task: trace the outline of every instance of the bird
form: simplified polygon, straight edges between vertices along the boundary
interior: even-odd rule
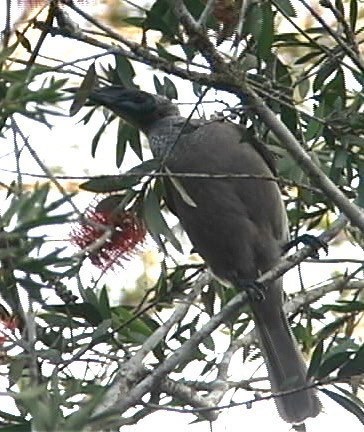
[[[194,248],[202,257],[217,279],[239,290],[247,290],[249,302],[273,393],[287,392],[274,398],[278,413],[283,420],[291,424],[301,424],[308,418],[317,416],[323,407],[307,375],[307,367],[283,309],[283,285],[281,277],[263,288],[253,282],[263,273],[274,267],[282,256],[282,248],[289,240],[288,218],[277,181],[270,180],[277,175],[274,158],[266,146],[256,139],[241,125],[223,119],[187,119],[180,114],[178,106],[166,97],[149,93],[139,89],[112,85],[93,89],[89,95],[91,103],[104,106],[146,135],[153,155],[163,163],[170,173],[189,174],[185,177],[178,177],[179,188],[168,178],[165,183],[165,202],[170,211],[178,217]],[[207,176],[192,178],[191,174],[202,174]]]

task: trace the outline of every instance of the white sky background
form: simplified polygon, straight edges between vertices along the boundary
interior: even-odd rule
[[[62,167],[63,174],[74,175],[114,174],[119,172],[115,165],[115,130],[100,141],[95,160],[90,156],[90,142],[101,124],[101,114],[98,121],[93,121],[86,126],[75,124],[81,115],[74,118],[67,117],[51,118],[54,127],[50,130],[34,122],[21,120],[22,128],[29,137],[30,143],[48,167]],[[272,432],[284,432],[290,430],[290,426],[281,421],[276,413],[273,401],[256,403],[251,410],[247,410],[244,406],[226,410],[213,425],[213,432],[250,430],[253,426],[255,431],[268,430]],[[156,429],[160,432],[170,432],[173,426],[173,432],[207,432],[211,429],[207,422],[190,424],[194,416],[161,411],[150,416],[136,425],[123,428],[124,431],[137,432]],[[307,432],[331,431],[335,432],[347,429],[353,432],[363,431],[363,425],[353,416],[325,396],[321,396],[325,410],[318,418],[307,421]],[[101,50],[60,37],[48,37],[40,53],[68,61],[94,54]],[[305,264],[303,268],[303,278],[306,287],[323,280],[335,271],[355,268],[345,265]],[[15,169],[15,159],[13,153],[13,144],[10,135],[0,141],[0,179],[5,183],[10,183],[15,175],[4,171]],[[132,284],[133,276],[140,271],[135,263],[129,262],[125,273],[117,276],[111,275],[106,278],[107,283],[121,290],[123,286]],[[145,90],[154,91],[152,77],[153,71],[147,67],[135,64],[137,75],[137,82]],[[342,257],[360,258],[363,251],[347,244],[345,246],[331,247],[329,258]],[[256,363],[249,369],[249,363],[242,364],[236,356],[231,368],[232,376],[248,378],[256,367]],[[172,78],[179,91],[179,102],[194,102],[195,100],[189,86],[179,79]],[[44,174],[25,150],[20,160],[21,171]],[[295,291],[298,284],[297,270],[292,270],[285,278],[286,291]],[[83,192],[76,201],[82,209],[92,199],[94,195]],[[194,105],[181,105],[182,114],[188,115]],[[138,163],[137,159],[131,155],[127,162],[131,165]],[[3,28],[3,13],[0,8],[0,27]],[[5,401],[0,395],[0,406],[5,410]],[[66,232],[55,233],[58,238],[64,238]],[[25,177],[26,183],[32,183],[35,178]],[[216,108],[207,106],[210,115]],[[34,32],[33,46],[39,32]],[[91,270],[87,268],[83,270],[86,276]],[[94,0],[95,5],[100,9],[100,4]],[[68,84],[71,86],[79,83],[75,81]],[[87,69],[89,61],[82,65]],[[191,371],[190,379],[197,371]],[[87,10],[90,14],[92,10],[89,6]],[[68,111],[69,104],[63,108]],[[3,191],[1,200],[5,199]],[[107,63],[105,58],[102,63]],[[247,398],[252,398],[248,393]]]

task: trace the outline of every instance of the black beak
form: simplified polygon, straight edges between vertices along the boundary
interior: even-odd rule
[[[106,86],[104,87],[91,89],[77,88],[67,88],[65,91],[75,94],[74,100],[70,109],[70,114],[74,115],[85,105],[101,105],[114,111],[124,101],[132,99],[135,94],[141,91],[138,89],[127,88],[120,86]],[[92,103],[87,103],[88,101]]]

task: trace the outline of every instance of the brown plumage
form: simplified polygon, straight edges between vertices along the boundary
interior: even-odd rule
[[[212,178],[178,178],[181,184],[195,206],[185,200],[171,182],[166,182],[167,195],[166,200],[168,207],[176,214],[195,248],[205,260],[217,277],[237,287],[243,289],[253,280],[276,264],[281,254],[282,247],[288,240],[287,217],[278,186],[275,182],[264,179]],[[119,87],[109,87],[94,91],[90,98],[95,102],[102,104],[143,131],[148,137],[154,155],[163,159],[167,153],[166,165],[171,172],[182,173],[230,174],[244,174],[271,178],[275,173],[272,158],[264,147],[247,136],[246,132],[242,127],[226,122],[218,121],[208,122],[192,120],[186,125],[186,119],[179,115],[177,107],[167,99],[134,89],[123,89]],[[250,302],[273,393],[300,388],[308,385],[306,377],[307,370],[302,356],[292,334],[282,307],[282,279],[268,285],[264,300]],[[322,408],[314,389],[307,389],[274,399],[280,416],[286,421],[295,424],[303,422],[307,417],[316,417]]]

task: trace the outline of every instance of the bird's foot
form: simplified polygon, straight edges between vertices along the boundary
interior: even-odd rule
[[[264,284],[255,280],[248,280],[244,279],[246,280],[240,280],[238,284],[238,288],[245,291],[246,292],[250,302],[259,302],[264,301],[265,297],[265,292],[267,288]]]
[[[318,249],[323,248],[327,256],[328,252],[328,247],[327,243],[319,239],[319,238],[309,234],[303,234],[292,240],[287,243],[283,248],[283,253],[285,253],[289,251],[292,247],[296,246],[302,242],[305,246],[309,246],[313,248],[313,250],[311,256],[313,258],[318,259],[319,257]]]

